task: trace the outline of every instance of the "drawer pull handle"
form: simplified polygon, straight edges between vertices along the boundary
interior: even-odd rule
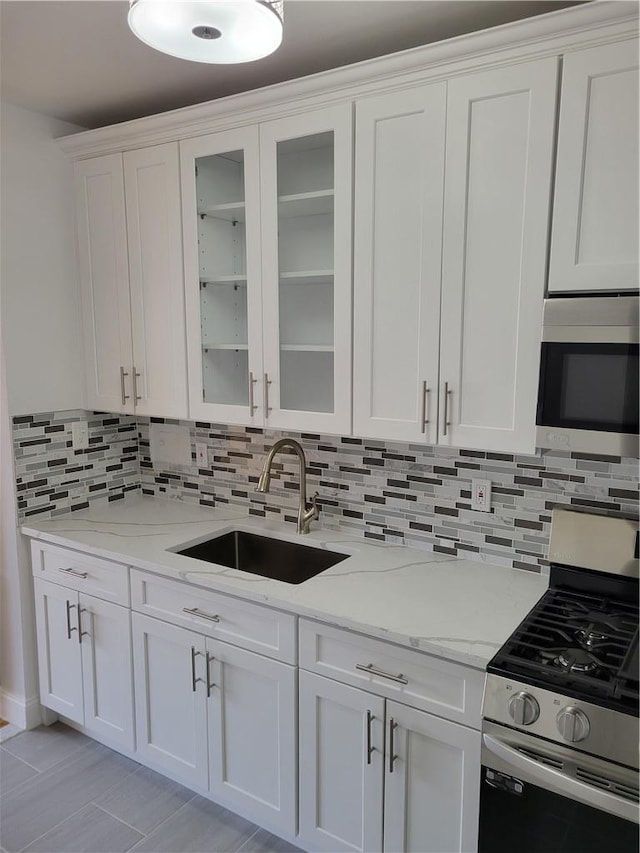
[[[59,572],[76,577],[83,579],[86,579],[88,576],[88,572],[79,572],[71,568],[59,568]]]
[[[404,674],[395,675],[385,672],[377,668],[372,664],[363,665],[361,664],[356,664],[355,669],[366,672],[371,675],[379,676],[404,685],[408,684],[408,680],[402,675]]]
[[[393,768],[394,762],[398,757],[394,751],[394,732],[398,725],[393,718],[390,718],[389,729],[389,773],[393,773]]]
[[[376,719],[369,709],[367,710],[366,723],[366,738],[367,760],[367,764],[370,765],[371,763],[371,754],[375,751],[375,747],[371,746],[371,725],[372,721]]]
[[[193,608],[183,608],[182,611],[192,616],[196,616],[216,623],[220,621],[220,617],[217,615],[211,615],[199,610],[196,606]]]
[[[66,604],[66,617],[67,637],[70,641],[72,631],[78,631],[78,627],[71,627],[71,609],[78,606],[70,603],[67,599]]]
[[[203,653],[197,651],[192,645],[191,650],[191,672],[192,690],[195,694],[197,682],[203,682],[203,679],[199,677],[196,677],[196,667],[195,658]]]

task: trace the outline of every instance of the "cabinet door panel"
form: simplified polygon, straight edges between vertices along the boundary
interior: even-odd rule
[[[263,424],[262,391],[262,282],[260,228],[260,177],[257,127],[247,127],[180,142],[184,249],[184,260],[189,386],[190,417],[236,424],[259,425]]]
[[[130,611],[123,607],[81,594],[79,599],[82,636],[81,644],[85,710],[85,726],[116,745],[129,750],[134,749],[134,717],[131,645]]]
[[[393,771],[389,753],[385,763],[385,829],[384,850],[393,853],[404,850],[408,853],[471,853],[477,849],[480,766],[480,733],[450,722],[392,702],[387,702],[387,726],[397,725],[393,733]],[[391,734],[388,734],[387,750],[391,750]]]
[[[380,851],[382,843],[382,784],[384,699],[304,671],[299,672],[299,835],[306,849],[340,851]],[[372,715],[370,744],[373,748],[368,763],[367,712]]]
[[[132,412],[134,407],[130,374],[125,380],[124,395],[121,383],[121,367],[129,374],[132,363],[132,356],[127,242],[122,155],[115,154],[76,163],[74,167],[78,233],[78,245],[86,367],[87,405],[92,409],[114,412]]]
[[[209,715],[210,787],[213,796],[253,820],[289,835],[296,834],[296,726],[295,703],[296,668],[225,644],[208,640],[210,688]]]
[[[202,789],[207,788],[208,772],[205,687],[204,680],[205,661],[204,639],[197,634],[133,612],[132,622],[136,708],[136,734],[137,750],[149,765],[161,771],[168,771],[172,777]],[[192,680],[192,648],[197,655],[195,659],[196,684]]]
[[[535,417],[554,129],[557,60],[552,58],[454,79],[449,84],[447,130],[447,170],[445,186],[441,345],[441,395],[450,390],[440,407],[440,444],[508,451],[533,452],[535,440]]]
[[[446,95],[446,84],[440,83],[411,91],[364,99],[356,105],[356,141],[354,309],[358,324],[354,342],[354,430],[355,434],[411,441],[436,442],[442,221]]]
[[[138,414],[182,418],[187,416],[187,379],[180,199],[180,180],[177,142],[124,153],[124,162],[130,275],[133,340],[133,365],[137,374],[133,385],[139,398],[134,402]]]
[[[78,594],[74,591],[40,579],[34,579],[40,692],[41,704],[80,724],[84,722],[82,682],[82,664],[78,630]]]
[[[351,201],[352,128],[350,104],[265,123],[260,128],[264,333],[264,369],[267,376],[268,409],[265,413],[265,424],[275,427],[349,434],[351,426]]]
[[[549,291],[602,290],[624,290],[638,287],[638,45],[635,39],[619,44],[604,45],[567,55],[563,61],[562,84],[549,283]]]

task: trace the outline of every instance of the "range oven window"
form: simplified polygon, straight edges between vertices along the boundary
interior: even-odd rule
[[[594,430],[619,433],[637,434],[639,425],[638,360],[638,344],[592,343],[565,343],[545,342],[542,346],[540,389],[537,420],[538,425],[570,429]]]
[[[478,853],[513,853],[516,849],[520,853],[638,853],[638,825],[572,800],[561,795],[483,766],[482,778]]]

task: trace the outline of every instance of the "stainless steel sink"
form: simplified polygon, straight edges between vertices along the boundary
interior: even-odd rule
[[[299,584],[317,575],[328,568],[346,559],[349,555],[278,539],[258,535],[243,531],[232,531],[176,552],[182,555],[292,584]]]

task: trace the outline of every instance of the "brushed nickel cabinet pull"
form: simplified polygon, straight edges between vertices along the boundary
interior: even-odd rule
[[[422,433],[426,433],[426,426],[429,422],[428,416],[427,401],[430,390],[427,385],[427,381],[423,381],[422,386],[422,400],[421,423],[421,429]]]
[[[371,763],[371,755],[374,750],[375,752],[375,747],[372,747],[371,742],[371,722],[376,719],[369,709],[367,710],[366,717],[366,738],[367,760],[367,764],[370,765]]]
[[[78,623],[78,640],[81,645],[82,641],[82,636],[89,636],[89,632],[82,630],[81,614],[87,612],[86,608],[78,607],[78,608],[78,615],[77,619]]]
[[[66,619],[67,635],[67,639],[71,640],[71,633],[79,628],[71,626],[71,609],[77,607],[77,605],[71,604],[67,599],[66,604]]]
[[[254,386],[257,382],[252,371],[249,371],[249,401],[250,415],[252,416],[258,407],[254,401]]]
[[[129,395],[126,394],[125,381],[125,377],[129,376],[129,373],[125,371],[124,367],[122,365],[120,368],[121,392],[122,405],[125,406],[126,402],[129,398]]]
[[[203,679],[199,677],[196,677],[196,667],[195,658],[203,653],[197,651],[192,645],[191,650],[191,670],[192,690],[195,694],[197,682],[203,682]]]
[[[188,614],[192,616],[196,616],[216,623],[220,621],[220,617],[217,615],[211,615],[199,610],[197,607],[192,608],[182,608],[183,612]]]
[[[264,415],[266,419],[271,409],[269,406],[269,385],[272,384],[268,377],[268,373],[264,373],[264,387],[263,391],[264,397]]]
[[[389,729],[389,773],[393,773],[394,762],[398,757],[394,751],[394,732],[398,725],[393,718],[390,718]]]
[[[449,404],[449,397],[452,393],[449,387],[448,382],[444,382],[444,397],[443,406],[444,410],[443,419],[443,436],[447,436],[447,429],[450,424],[448,412]]]
[[[375,675],[402,684],[408,684],[408,680],[402,675],[404,674],[395,675],[388,673],[377,668],[372,664],[363,665],[361,664],[355,664],[355,669],[365,672],[371,675]]]
[[[210,663],[215,660],[215,656],[207,652],[206,655],[206,676],[207,698],[211,697],[211,692],[212,688],[216,686],[214,682],[211,681],[210,672]]]
[[[88,572],[78,572],[71,568],[59,568],[58,571],[62,573],[83,579],[86,579],[88,576]]]
[[[137,386],[137,379],[142,375],[138,372],[134,365],[132,374],[133,382],[133,391],[134,399],[136,402],[142,399],[141,395],[138,395]]]

